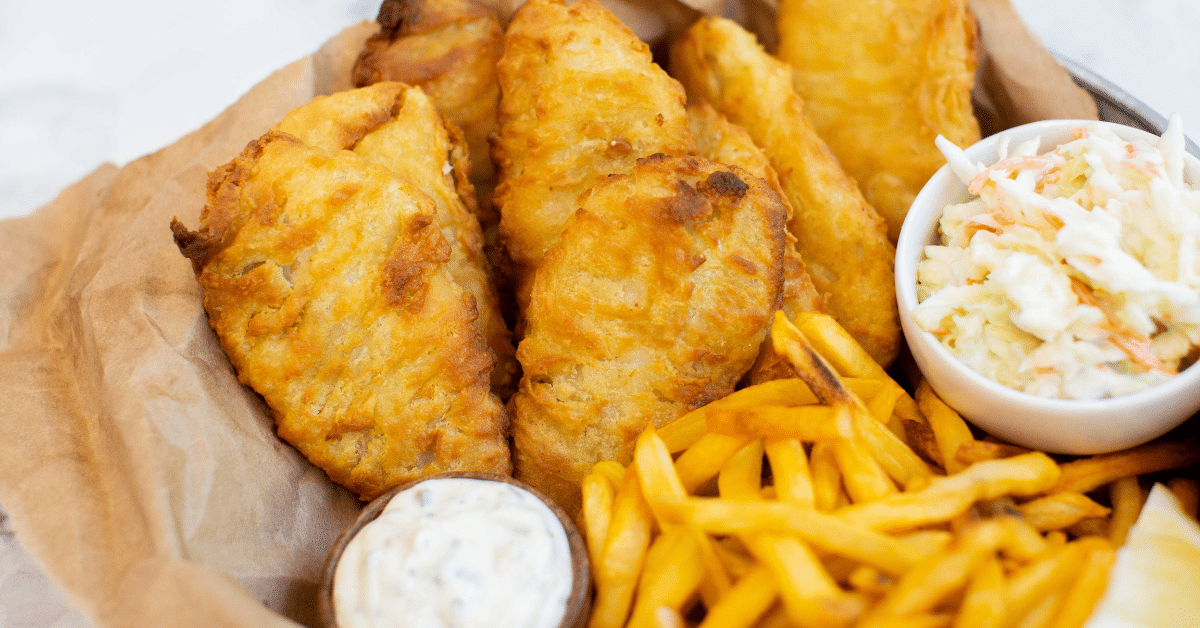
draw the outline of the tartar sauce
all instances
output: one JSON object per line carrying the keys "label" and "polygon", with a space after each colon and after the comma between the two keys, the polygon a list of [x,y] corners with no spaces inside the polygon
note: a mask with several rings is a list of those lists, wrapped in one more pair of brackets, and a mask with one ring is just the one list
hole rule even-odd
{"label": "tartar sauce", "polygon": [[556,628],[563,619],[572,586],[572,567],[569,543],[561,523],[545,503],[527,491],[507,483],[466,478],[440,478],[421,482],[393,497],[378,518],[363,527],[346,546],[334,574],[334,608],[340,628],[400,627],[412,628]]}
{"label": "tartar sauce", "polygon": [[940,222],[942,245],[927,246],[918,268],[918,305],[913,319],[974,370],[1005,386],[1043,397],[1092,400],[1137,392],[1165,381],[1193,360],[1200,337],[1200,193],[1183,181],[1184,141],[1179,116],[1172,116],[1165,134],[1154,145],[1124,142],[1101,124],[1075,129],[1074,139],[1040,155],[1037,139],[1016,145],[1009,155],[1004,137],[999,144],[1000,161],[989,167],[971,163],[962,151],[940,137],[938,144],[951,167],[976,198],[946,208]]}

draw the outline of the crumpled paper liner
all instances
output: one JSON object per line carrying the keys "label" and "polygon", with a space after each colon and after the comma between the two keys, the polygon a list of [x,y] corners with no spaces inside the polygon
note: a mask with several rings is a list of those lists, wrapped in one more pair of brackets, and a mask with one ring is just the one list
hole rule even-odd
{"label": "crumpled paper liner", "polygon": [[[273,627],[317,624],[315,597],[319,573],[328,550],[362,505],[275,435],[273,422],[259,396],[241,385],[207,324],[191,265],[177,252],[168,226],[172,217],[198,225],[207,174],[229,160],[291,110],[319,94],[349,88],[350,67],[375,23],[363,22],[334,37],[316,53],[275,72],[211,122],[172,145],[120,168],[105,164],[29,217],[0,222],[0,426],[0,500],[22,545],[63,590],[70,601],[100,625],[129,627],[190,626]],[[695,0],[695,7],[739,18],[757,31],[770,24],[774,0]],[[633,27],[651,37],[667,37],[685,23],[689,8],[673,5],[668,17]],[[1068,84],[1042,85],[1036,99],[1061,99],[1076,86]],[[1009,114],[1007,101],[992,94],[997,120]],[[652,0],[629,0],[634,16],[654,6]],[[1011,100],[1018,111],[1032,92],[1013,92]],[[1049,54],[1036,41],[1024,54]],[[992,58],[1011,58],[1012,52],[991,51]],[[985,23],[983,43],[994,42]]]}

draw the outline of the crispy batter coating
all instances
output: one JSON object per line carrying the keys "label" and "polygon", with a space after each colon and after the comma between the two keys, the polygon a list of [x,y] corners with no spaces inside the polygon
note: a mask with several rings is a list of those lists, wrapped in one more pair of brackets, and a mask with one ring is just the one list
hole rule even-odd
{"label": "crispy batter coating", "polygon": [[900,336],[893,275],[894,248],[887,238],[885,223],[864,199],[855,182],[841,169],[835,156],[816,134],[804,117],[804,103],[791,84],[791,68],[763,51],[752,34],[728,19],[705,17],[696,23],[674,44],[671,55],[672,74],[681,80],[693,100],[709,102],[732,122],[744,128],[769,159],[794,210],[789,226],[814,284],[821,293],[828,293],[827,311],[860,342],[881,365],[888,366],[896,358]]}
{"label": "crispy batter coating", "polygon": [[399,81],[422,88],[449,122],[463,130],[471,160],[470,178],[480,195],[481,219],[487,226],[496,220],[490,201],[494,183],[494,171],[489,155],[488,136],[497,129],[496,114],[500,94],[495,69],[503,47],[503,31],[494,10],[495,3],[472,0],[383,0],[377,19],[381,31],[368,39],[353,69],[353,84],[362,87],[383,81]]}
{"label": "crispy batter coating", "polygon": [[533,285],[528,313],[528,333],[517,349],[525,374],[512,402],[516,476],[550,495],[570,513],[579,508],[580,481],[595,462],[606,459],[629,463],[635,438],[649,421],[661,426],[688,411],[726,395],[754,361],[771,315],[779,308],[783,278],[785,206],[763,181],[738,168],[714,164],[700,158],[657,155],[639,161],[630,174],[614,175],[596,187],[567,224],[557,244],[544,257]]}
{"label": "crispy batter coating", "polygon": [[211,324],[242,381],[262,395],[274,414],[279,434],[337,482],[369,500],[394,485],[431,473],[455,470],[508,472],[511,466],[506,437],[506,410],[489,390],[488,374],[494,360],[475,324],[471,297],[454,281],[446,267],[450,247],[437,229],[433,202],[413,186],[347,151],[335,153],[307,146],[294,137],[271,131],[210,176],[200,229],[192,233],[176,220],[171,225],[181,252],[193,262]]}
{"label": "crispy batter coating", "polygon": [[939,133],[963,147],[977,142],[980,134],[970,99],[976,64],[976,26],[963,0],[780,0],[777,24],[779,40],[778,57],[794,67],[794,86],[805,100],[807,117],[888,224],[889,239],[895,243],[909,206],[923,185],[944,161],[933,141]]}
{"label": "crispy batter coating", "polygon": [[[765,181],[781,198],[787,209],[788,221],[792,219],[793,211],[781,187],[776,172],[765,155],[754,143],[745,130],[729,121],[707,103],[702,102],[688,106],[689,125],[701,156],[715,162],[739,166]],[[789,231],[785,236],[783,297],[781,310],[792,320],[800,312],[824,312],[826,296],[818,292],[805,268],[794,238]],[[744,381],[750,385],[776,379],[795,377],[795,372],[786,358],[775,351],[768,334],[753,366]]]}
{"label": "crispy batter coating", "polygon": [[430,99],[420,89],[394,82],[384,82],[319,98],[292,111],[276,126],[277,130],[291,134],[308,144],[331,151],[349,150],[369,161],[383,166],[413,185],[432,200],[436,209],[437,226],[450,245],[450,259],[445,263],[453,279],[474,297],[479,316],[476,323],[496,357],[496,365],[491,374],[492,389],[505,401],[515,389],[519,370],[510,332],[501,314],[498,296],[490,267],[483,251],[483,238],[479,221],[470,208],[474,201],[470,182],[466,180],[463,145],[460,138],[446,127]]}
{"label": "crispy batter coating", "polygon": [[580,205],[582,195],[613,173],[630,172],[637,159],[657,153],[681,155],[694,153],[684,108],[685,94],[680,86],[652,61],[650,49],[596,0],[582,0],[568,7],[560,0],[530,0],[516,12],[506,32],[504,53],[497,67],[502,93],[499,113],[500,131],[492,149],[499,177],[495,200],[501,215],[499,239],[505,273],[514,284],[518,303],[524,308],[537,266],[558,238],[564,224]]}
{"label": "crispy batter coating", "polygon": [[[787,210],[788,221],[792,219],[793,211],[779,182],[777,174],[765,155],[753,142],[748,133],[742,128],[730,122],[706,102],[687,107],[689,126],[700,156],[717,163],[737,166],[764,180],[780,197]],[[826,296],[817,291],[795,246],[796,239],[788,232],[784,234],[788,244],[784,252],[784,271],[785,275],[782,309],[790,319],[800,312],[824,312]]]}

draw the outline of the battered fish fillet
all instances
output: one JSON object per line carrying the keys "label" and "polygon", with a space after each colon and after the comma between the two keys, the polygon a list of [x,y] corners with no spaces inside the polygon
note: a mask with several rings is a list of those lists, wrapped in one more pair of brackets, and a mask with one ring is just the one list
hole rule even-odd
{"label": "battered fish fillet", "polygon": [[[787,209],[788,221],[792,218],[793,211],[779,182],[777,174],[767,158],[755,144],[744,129],[730,122],[707,103],[701,103],[687,107],[689,127],[694,138],[699,155],[715,163],[737,166],[764,180],[770,188],[776,192]],[[798,312],[824,312],[826,296],[818,292],[806,270],[799,252],[795,246],[796,239],[788,232],[784,234],[787,242],[784,251],[784,281],[782,310],[792,320]]]}
{"label": "battered fish fillet", "polygon": [[[688,106],[689,125],[701,156],[714,162],[739,166],[765,181],[781,198],[787,209],[788,221],[792,218],[793,212],[780,185],[776,172],[765,155],[757,147],[744,129],[731,123],[706,102]],[[826,298],[816,290],[795,245],[796,239],[789,233],[785,233],[783,298],[781,310],[792,320],[799,312],[824,312]],[[745,383],[754,384],[772,380],[795,377],[795,371],[788,360],[774,350],[768,333],[752,368],[746,377]]]}
{"label": "battered fish fillet", "polygon": [[652,61],[650,49],[596,0],[582,0],[568,7],[560,0],[530,0],[516,12],[506,32],[504,53],[497,67],[502,94],[499,112],[500,131],[491,153],[498,169],[496,203],[501,215],[498,238],[504,273],[514,285],[518,304],[524,309],[535,272],[544,254],[555,244],[566,221],[580,205],[583,194],[614,173],[630,172],[637,159],[657,153],[680,155],[695,153],[688,127],[683,88]]}
{"label": "battered fish fillet", "polygon": [[694,24],[671,48],[671,73],[682,82],[692,100],[708,102],[732,122],[744,128],[772,163],[794,212],[789,226],[817,291],[828,294],[827,311],[862,344],[881,365],[888,366],[897,355],[900,333],[893,278],[894,246],[887,240],[885,223],[864,199],[855,182],[841,169],[835,156],[816,134],[804,117],[804,103],[791,84],[791,68],[763,51],[752,34],[728,19],[707,17]]}
{"label": "battered fish fillet", "polygon": [[496,76],[496,64],[503,48],[503,31],[494,9],[495,3],[478,0],[383,0],[378,14],[379,32],[368,39],[353,68],[352,80],[356,86],[362,87],[385,81],[399,81],[422,88],[449,122],[463,130],[471,160],[471,179],[480,197],[481,222],[493,227],[497,218],[491,206],[495,175],[489,155],[488,136],[497,129],[496,114],[500,94]]}
{"label": "battered fish fillet", "polygon": [[368,500],[400,483],[443,470],[509,472],[511,465],[506,436],[507,412],[487,384],[493,358],[475,324],[471,297],[455,282],[446,267],[450,248],[437,228],[434,203],[413,186],[349,152],[334,153],[311,147],[288,135],[270,132],[210,176],[200,230],[192,233],[176,220],[171,225],[180,251],[193,262],[211,324],[243,383],[262,395],[274,414],[279,434],[337,482]]}
{"label": "battered fish fillet", "polygon": [[976,25],[963,0],[781,0],[777,19],[778,57],[794,67],[794,86],[807,103],[806,116],[846,170],[860,185],[867,199],[887,221],[890,241],[895,242],[911,201],[944,160],[933,141],[940,133],[959,146],[968,146],[978,141],[980,134],[970,99],[976,64]]}
{"label": "battered fish fillet", "polygon": [[578,510],[581,480],[595,462],[606,459],[629,463],[635,438],[650,421],[659,427],[695,408],[728,394],[754,361],[771,315],[779,308],[782,288],[786,209],[777,194],[761,180],[738,168],[714,164],[700,158],[657,155],[640,160],[630,174],[614,175],[597,186],[567,224],[556,246],[545,255],[534,282],[528,313],[528,333],[517,349],[525,374],[512,402],[516,477],[547,493],[569,512]]}
{"label": "battered fish fillet", "polygon": [[331,151],[350,150],[364,159],[385,167],[414,186],[432,200],[436,209],[436,225],[451,248],[446,266],[454,280],[474,297],[479,316],[476,323],[496,357],[496,365],[491,374],[492,389],[505,401],[515,389],[519,374],[511,334],[501,314],[499,300],[489,264],[483,252],[483,237],[478,219],[471,210],[474,200],[471,184],[466,180],[465,151],[460,137],[447,129],[432,102],[421,89],[394,82],[386,82],[318,98],[292,111],[276,126],[276,130],[292,134],[308,144]]}

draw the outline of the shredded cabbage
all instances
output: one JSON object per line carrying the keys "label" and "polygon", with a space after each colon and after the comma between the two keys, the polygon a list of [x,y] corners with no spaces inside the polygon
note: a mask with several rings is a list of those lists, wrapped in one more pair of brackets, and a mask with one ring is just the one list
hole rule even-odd
{"label": "shredded cabbage", "polygon": [[1075,129],[1074,139],[1040,155],[1037,139],[1014,146],[1004,141],[1000,161],[989,167],[973,163],[950,141],[937,144],[975,199],[946,208],[939,223],[943,244],[926,247],[918,269],[918,304],[913,319],[971,368],[1002,385],[1044,397],[1096,399],[1133,393],[1166,381],[1196,358],[1200,341],[1200,192],[1183,181],[1183,128],[1176,114],[1156,145],[1123,141],[1101,124]]}

